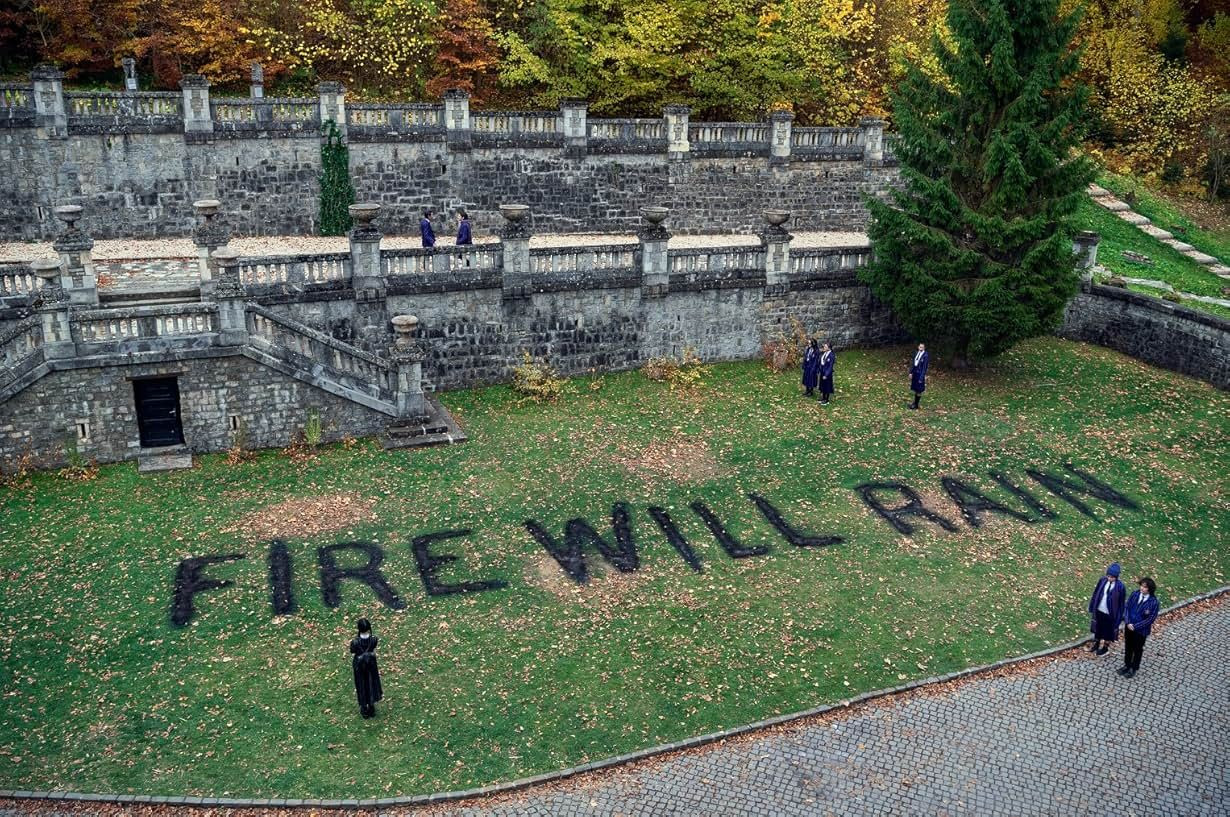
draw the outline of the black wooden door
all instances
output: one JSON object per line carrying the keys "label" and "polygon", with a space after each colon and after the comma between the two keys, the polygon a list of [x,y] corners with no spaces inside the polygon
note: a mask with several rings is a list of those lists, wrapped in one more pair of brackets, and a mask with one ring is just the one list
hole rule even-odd
{"label": "black wooden door", "polygon": [[156,447],[182,444],[184,440],[179,410],[179,397],[177,379],[172,377],[133,381],[135,401],[139,423],[140,441],[142,447]]}

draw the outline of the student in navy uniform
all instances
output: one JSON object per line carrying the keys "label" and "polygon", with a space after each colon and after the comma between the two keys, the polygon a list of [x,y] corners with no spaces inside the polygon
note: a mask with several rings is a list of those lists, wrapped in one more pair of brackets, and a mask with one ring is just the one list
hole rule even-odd
{"label": "student in navy uniform", "polygon": [[818,380],[820,354],[817,342],[814,338],[809,341],[802,364],[803,373],[802,378],[802,383],[805,388],[805,396],[813,396]]}
{"label": "student in navy uniform", "polygon": [[370,622],[364,617],[357,622],[358,636],[350,641],[349,648],[352,655],[352,666],[356,695],[362,717],[366,719],[375,716],[375,704],[381,700],[383,696],[380,677],[375,654],[378,640],[372,633]]}
{"label": "student in navy uniform", "polygon": [[1124,655],[1124,665],[1118,672],[1128,678],[1134,677],[1139,668],[1145,642],[1157,617],[1160,605],[1155,596],[1156,584],[1152,578],[1144,577],[1139,580],[1139,589],[1133,592],[1127,601],[1125,606]]}
{"label": "student in navy uniform", "polygon": [[1103,656],[1109,649],[1109,644],[1117,639],[1119,626],[1123,619],[1126,590],[1119,578],[1121,568],[1117,562],[1108,566],[1106,573],[1098,582],[1091,597],[1088,607],[1091,618],[1090,629],[1094,636],[1090,651]]}
{"label": "student in navy uniform", "polygon": [[471,233],[471,224],[468,218],[468,213],[464,210],[458,210],[459,223],[456,241],[456,245],[473,245]]}
{"label": "student in navy uniform", "polygon": [[423,215],[420,221],[420,228],[423,247],[434,247],[436,238],[435,237],[431,222],[432,211],[429,209],[423,211]]}
{"label": "student in navy uniform", "polygon": [[911,408],[917,410],[919,407],[920,399],[926,387],[926,376],[929,363],[929,356],[925,348],[925,344],[920,343],[909,367],[909,371],[911,375],[911,389],[914,393],[914,399]]}
{"label": "student in navy uniform", "polygon": [[835,355],[829,344],[825,343],[822,347],[819,368],[819,386],[821,393],[821,405],[827,405],[834,391],[834,383]]}

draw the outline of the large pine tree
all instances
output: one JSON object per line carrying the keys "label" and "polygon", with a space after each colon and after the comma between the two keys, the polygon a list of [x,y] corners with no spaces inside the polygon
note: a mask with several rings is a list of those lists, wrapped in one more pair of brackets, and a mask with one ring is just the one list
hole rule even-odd
{"label": "large pine tree", "polygon": [[1078,286],[1068,222],[1094,176],[1093,164],[1078,154],[1087,90],[1071,79],[1079,64],[1072,43],[1076,14],[1061,15],[1059,0],[951,0],[947,17],[950,41],[934,40],[933,46],[943,77],[934,79],[912,64],[892,100],[899,139],[896,148],[904,184],[890,202],[870,201],[872,223],[869,232],[876,258],[862,275],[877,297],[890,305],[908,331],[919,339],[933,343],[956,365],[998,354],[1024,339],[1053,329]]}

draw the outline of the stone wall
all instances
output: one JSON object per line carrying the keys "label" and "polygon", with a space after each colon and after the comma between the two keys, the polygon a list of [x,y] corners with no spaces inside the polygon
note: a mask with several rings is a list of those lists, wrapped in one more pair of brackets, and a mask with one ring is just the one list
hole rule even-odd
{"label": "stone wall", "polygon": [[1079,293],[1069,305],[1057,334],[1066,338],[1092,343],[1111,348],[1154,365],[1204,380],[1222,389],[1230,389],[1230,322],[1216,316],[1122,288],[1094,285],[1088,291]]}
{"label": "stone wall", "polygon": [[0,449],[8,459],[18,457],[25,451],[37,452],[42,466],[63,465],[66,438],[78,438],[77,423],[89,423],[89,438],[77,444],[82,456],[106,462],[137,458],[140,446],[132,379],[159,376],[178,377],[185,444],[195,452],[221,451],[231,446],[230,416],[237,415],[247,430],[248,444],[254,448],[284,446],[305,425],[310,409],[319,411],[326,440],[374,435],[386,429],[390,418],[277,372],[236,353],[224,356],[156,363],[95,366],[50,372],[3,405],[0,413]]}

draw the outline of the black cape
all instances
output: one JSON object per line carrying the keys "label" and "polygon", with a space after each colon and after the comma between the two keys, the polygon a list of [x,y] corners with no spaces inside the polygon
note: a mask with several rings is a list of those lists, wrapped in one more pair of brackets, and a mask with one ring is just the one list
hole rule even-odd
{"label": "black cape", "polygon": [[360,708],[370,707],[382,700],[383,692],[375,652],[378,640],[375,636],[365,639],[356,637],[350,642],[349,649],[353,655],[352,664],[357,699]]}

